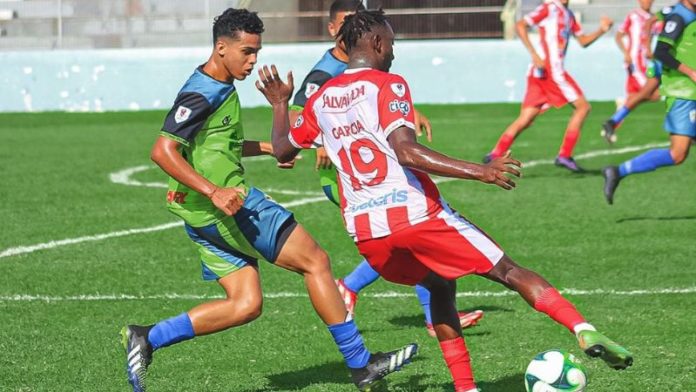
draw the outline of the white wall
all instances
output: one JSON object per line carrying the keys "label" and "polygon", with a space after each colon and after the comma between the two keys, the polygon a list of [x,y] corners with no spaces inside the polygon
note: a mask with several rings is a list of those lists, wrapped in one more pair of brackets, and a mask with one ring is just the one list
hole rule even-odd
{"label": "white wall", "polygon": [[[82,111],[168,109],[180,88],[196,66],[207,60],[211,48],[204,48],[14,52],[0,52],[0,112],[59,110]],[[525,78],[529,57],[519,41],[477,40],[449,40],[445,41],[411,41],[397,42],[393,72],[401,74],[409,81],[416,103],[519,102],[524,94]],[[623,94],[625,72],[622,67],[622,57],[612,40],[604,38],[585,50],[572,42],[565,65],[591,100],[611,100]],[[260,56],[260,64],[276,63],[282,72],[293,69],[298,83],[327,48],[326,44],[313,43],[297,45],[265,45]],[[249,81],[237,82],[243,107],[264,105],[265,101],[252,83],[257,78],[253,74]]]}

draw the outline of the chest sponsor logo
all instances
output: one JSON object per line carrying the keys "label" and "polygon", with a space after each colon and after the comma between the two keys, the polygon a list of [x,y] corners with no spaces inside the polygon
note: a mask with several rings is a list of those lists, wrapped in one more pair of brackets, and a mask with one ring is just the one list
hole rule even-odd
{"label": "chest sponsor logo", "polygon": [[400,111],[403,116],[407,116],[410,112],[411,108],[409,102],[405,101],[393,100],[389,105],[389,110],[394,113],[398,111],[399,113]]}
{"label": "chest sponsor logo", "polygon": [[356,100],[364,96],[365,96],[365,87],[366,86],[362,85],[351,90],[342,95],[336,96],[325,94],[323,96],[323,104],[322,108],[330,108],[337,109],[346,108],[352,104]]}
{"label": "chest sponsor logo", "polygon": [[167,202],[170,203],[185,204],[185,199],[188,193],[184,192],[180,192],[168,191],[167,194]]}
{"label": "chest sponsor logo", "polygon": [[676,30],[677,24],[675,21],[668,21],[665,25],[665,33],[669,34],[674,32]]}
{"label": "chest sponsor logo", "polygon": [[370,199],[362,204],[350,206],[350,212],[353,213],[364,210],[398,203],[404,203],[408,201],[408,190],[403,190],[393,189],[390,193]]}
{"label": "chest sponsor logo", "polygon": [[320,87],[318,84],[313,83],[309,83],[306,85],[305,94],[306,98],[310,98],[313,95],[318,91]]}
{"label": "chest sponsor logo", "polygon": [[391,85],[391,89],[397,96],[401,98],[404,97],[404,96],[406,92],[406,88],[404,84],[400,83],[394,83],[392,84]]}
{"label": "chest sponsor logo", "polygon": [[299,115],[294,124],[294,128],[299,128],[303,123],[304,122],[303,115]]}
{"label": "chest sponsor logo", "polygon": [[357,120],[349,125],[345,125],[333,128],[331,132],[335,139],[341,139],[339,138],[352,135],[356,135],[365,130],[364,126],[362,124],[359,120]]}
{"label": "chest sponsor logo", "polygon": [[188,120],[192,112],[192,110],[182,105],[177,108],[174,119],[177,124],[185,121]]}

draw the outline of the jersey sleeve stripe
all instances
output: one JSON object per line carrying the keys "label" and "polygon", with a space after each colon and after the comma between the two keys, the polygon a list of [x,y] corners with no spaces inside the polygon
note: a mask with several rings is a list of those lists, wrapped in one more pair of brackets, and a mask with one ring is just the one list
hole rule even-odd
{"label": "jersey sleeve stripe", "polygon": [[403,118],[399,118],[387,126],[384,130],[385,137],[388,137],[392,132],[400,127],[404,126],[412,129],[415,130],[415,125],[411,122],[410,122]]}

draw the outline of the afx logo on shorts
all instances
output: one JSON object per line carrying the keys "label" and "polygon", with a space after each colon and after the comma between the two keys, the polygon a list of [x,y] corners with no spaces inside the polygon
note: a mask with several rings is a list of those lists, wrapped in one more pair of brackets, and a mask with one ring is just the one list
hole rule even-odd
{"label": "afx logo on shorts", "polygon": [[390,193],[370,199],[366,202],[359,205],[354,205],[350,207],[350,212],[354,213],[361,210],[370,209],[375,207],[387,205],[397,203],[403,203],[408,201],[408,190],[401,190],[393,189]]}
{"label": "afx logo on shorts", "polygon": [[395,112],[399,111],[401,112],[403,116],[407,116],[411,109],[408,101],[404,101],[394,100],[389,104],[389,109],[391,112]]}
{"label": "afx logo on shorts", "polygon": [[696,123],[696,110],[691,110],[689,114],[691,124],[692,123]]}

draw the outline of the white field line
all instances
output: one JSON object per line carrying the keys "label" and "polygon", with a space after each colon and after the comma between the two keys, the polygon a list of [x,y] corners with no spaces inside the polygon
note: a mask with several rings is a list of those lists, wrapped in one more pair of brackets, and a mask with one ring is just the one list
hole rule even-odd
{"label": "white field line", "polygon": [[[144,295],[120,294],[95,294],[89,295],[55,296],[25,294],[5,295],[0,295],[0,302],[64,302],[68,301],[81,302],[110,301],[133,301],[156,300],[209,300],[222,298],[222,296],[212,295],[165,293],[167,294]],[[563,289],[560,293],[573,296],[620,296],[624,297],[666,295],[685,295],[696,294],[696,287],[680,288],[645,289],[637,290],[615,290],[595,289],[591,290],[573,289]],[[480,291],[458,292],[457,297],[477,298],[488,297],[502,297],[515,296],[519,294],[509,291]],[[360,294],[364,298],[403,298],[416,297],[413,293],[387,291],[379,293],[368,293]],[[297,292],[276,292],[263,294],[265,298],[307,298],[308,294]]]}
{"label": "white field line", "polygon": [[[13,247],[5,249],[0,252],[0,258],[35,252],[39,250],[48,249],[90,241],[96,241],[123,236],[160,231],[180,226],[181,222],[173,222],[150,227],[131,229],[89,236],[52,241],[33,245]],[[141,171],[148,170],[153,167],[144,165],[123,170],[110,175],[111,182],[133,186],[160,187],[160,183],[143,183],[130,179],[130,176]],[[576,159],[586,159],[601,156],[621,154],[666,146],[669,143],[652,143],[639,146],[631,146],[619,149],[612,149],[592,151],[584,154],[577,155]],[[302,198],[282,204],[288,208],[325,201],[325,197],[312,195],[313,197]],[[553,164],[553,160],[533,160],[524,163],[524,167],[532,167],[545,164]],[[440,183],[454,181],[450,178],[439,178],[434,181]],[[268,158],[263,155],[255,159]]]}

